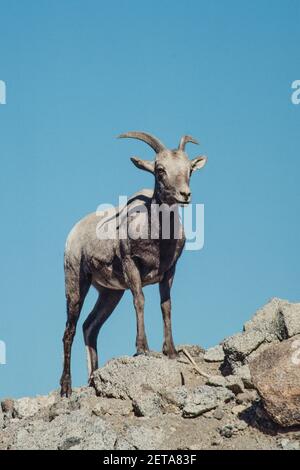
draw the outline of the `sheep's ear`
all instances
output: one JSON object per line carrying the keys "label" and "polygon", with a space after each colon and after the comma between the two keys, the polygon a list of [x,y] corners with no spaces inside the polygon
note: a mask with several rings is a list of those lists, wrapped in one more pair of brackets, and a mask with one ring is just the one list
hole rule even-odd
{"label": "sheep's ear", "polygon": [[143,170],[147,171],[153,174],[154,172],[154,163],[153,161],[143,160],[136,157],[132,157],[131,160],[136,167]]}
{"label": "sheep's ear", "polygon": [[191,172],[193,172],[204,167],[207,162],[207,157],[205,156],[199,156],[191,160]]}

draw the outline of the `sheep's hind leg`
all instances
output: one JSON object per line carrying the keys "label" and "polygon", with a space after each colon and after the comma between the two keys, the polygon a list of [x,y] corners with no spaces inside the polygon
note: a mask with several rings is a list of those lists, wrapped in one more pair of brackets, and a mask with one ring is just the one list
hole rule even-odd
{"label": "sheep's hind leg", "polygon": [[175,268],[172,268],[171,270],[165,273],[164,277],[160,283],[159,288],[160,288],[161,306],[162,313],[164,326],[164,335],[163,354],[167,355],[171,359],[177,358],[178,354],[175,348],[172,334],[171,315],[171,301],[170,292],[174,277],[175,272]]}
{"label": "sheep's hind leg", "polygon": [[80,277],[80,273],[74,275],[74,271],[71,271],[71,274],[66,274],[66,287],[67,309],[67,322],[63,338],[64,352],[64,362],[63,371],[60,382],[61,388],[61,396],[69,397],[72,393],[71,384],[71,350],[74,337],[76,332],[76,328],[84,300],[89,289],[91,283],[89,278],[85,276]]}
{"label": "sheep's hind leg", "polygon": [[109,317],[121,299],[124,293],[124,290],[114,290],[106,288],[102,288],[94,308],[85,321],[83,325],[83,329],[84,339],[87,351],[87,355],[89,379],[89,384],[92,385],[93,373],[98,367],[97,340],[98,335],[101,328],[105,322]]}

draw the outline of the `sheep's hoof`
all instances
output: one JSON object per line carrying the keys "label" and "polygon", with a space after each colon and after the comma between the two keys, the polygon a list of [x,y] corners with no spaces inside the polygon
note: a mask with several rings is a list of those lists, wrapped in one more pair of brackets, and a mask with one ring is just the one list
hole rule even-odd
{"label": "sheep's hoof", "polygon": [[71,382],[70,377],[63,377],[60,383],[61,385],[61,389],[60,393],[61,397],[65,397],[68,398],[70,397],[72,393]]}
{"label": "sheep's hoof", "polygon": [[91,375],[88,380],[88,386],[94,388],[95,388],[95,384],[93,375]]}
{"label": "sheep's hoof", "polygon": [[164,355],[168,356],[169,359],[176,359],[179,355],[175,348],[174,347],[170,347],[168,348],[165,344],[162,351]]}
{"label": "sheep's hoof", "polygon": [[177,359],[179,356],[178,352],[176,350],[174,351],[173,351],[167,354],[169,359]]}

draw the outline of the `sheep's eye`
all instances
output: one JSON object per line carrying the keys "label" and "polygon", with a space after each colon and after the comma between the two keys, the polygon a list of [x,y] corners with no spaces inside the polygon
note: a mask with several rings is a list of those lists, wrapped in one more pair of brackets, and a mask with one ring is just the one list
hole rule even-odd
{"label": "sheep's eye", "polygon": [[161,176],[165,174],[165,169],[161,167],[159,167],[159,169],[158,167],[156,171],[159,177],[160,176]]}

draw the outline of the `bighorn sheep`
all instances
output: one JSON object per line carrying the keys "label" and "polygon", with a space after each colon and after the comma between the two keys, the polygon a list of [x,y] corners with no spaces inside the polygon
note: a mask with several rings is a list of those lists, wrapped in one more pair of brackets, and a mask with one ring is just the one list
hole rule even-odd
{"label": "bighorn sheep", "polygon": [[[169,150],[155,136],[142,132],[129,132],[118,137],[125,138],[134,138],[143,141],[152,147],[156,154],[154,161],[146,161],[135,157],[131,158],[135,166],[153,174],[155,178],[154,190],[143,190],[130,197],[126,208],[132,218],[136,215],[138,224],[147,231],[153,221],[152,206],[165,207],[174,206],[172,229],[169,237],[162,237],[161,216],[153,223],[158,234],[156,238],[134,237],[120,237],[118,232],[123,222],[117,227],[116,236],[109,239],[100,239],[97,235],[97,227],[99,223],[99,215],[94,212],[78,222],[71,231],[67,239],[65,253],[65,282],[67,305],[67,322],[63,339],[64,349],[64,364],[61,382],[61,396],[71,396],[71,377],[70,364],[72,344],[76,330],[76,326],[85,297],[92,284],[100,294],[92,311],[83,324],[83,333],[88,356],[89,378],[91,383],[93,371],[98,368],[97,341],[99,330],[118,304],[126,289],[131,289],[137,319],[136,354],[144,354],[149,350],[144,327],[144,303],[143,286],[150,284],[159,283],[164,330],[163,353],[174,359],[177,354],[172,337],[171,320],[171,306],[170,291],[175,272],[175,267],[184,247],[185,237],[178,215],[178,205],[190,204],[191,196],[189,183],[192,172],[204,166],[207,160],[205,156],[198,156],[190,161],[185,151],[185,145],[189,142],[198,144],[191,136],[182,136],[177,150]],[[176,237],[174,230],[176,218],[178,225],[178,232]],[[144,215],[139,209],[144,208]],[[117,208],[118,215],[122,210]],[[144,218],[145,210],[148,217]]]}

